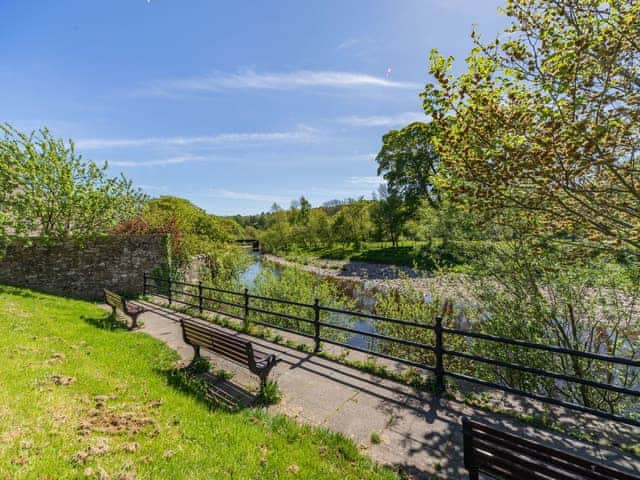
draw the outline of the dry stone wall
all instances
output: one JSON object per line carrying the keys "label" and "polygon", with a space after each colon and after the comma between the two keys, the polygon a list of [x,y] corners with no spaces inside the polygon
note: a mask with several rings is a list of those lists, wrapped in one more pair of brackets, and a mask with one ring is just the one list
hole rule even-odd
{"label": "dry stone wall", "polygon": [[143,272],[152,272],[169,264],[169,244],[167,235],[115,235],[79,240],[70,240],[50,245],[34,240],[31,246],[15,244],[9,245],[0,260],[0,284],[24,287],[44,292],[83,299],[94,300],[102,297],[102,289],[107,288],[123,294],[132,295],[142,294]]}

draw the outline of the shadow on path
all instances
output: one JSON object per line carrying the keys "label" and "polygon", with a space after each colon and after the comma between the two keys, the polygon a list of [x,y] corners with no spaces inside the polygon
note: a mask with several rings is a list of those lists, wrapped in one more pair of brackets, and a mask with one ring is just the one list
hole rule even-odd
{"label": "shadow on path", "polygon": [[[535,428],[512,417],[468,406],[462,401],[453,397],[438,397],[426,391],[417,391],[411,387],[374,376],[335,361],[219,327],[235,335],[250,339],[259,350],[276,354],[280,361],[274,372],[284,394],[283,403],[269,410],[298,418],[302,421],[341,432],[362,445],[375,460],[398,467],[417,479],[445,478],[450,480],[468,478],[463,466],[461,418],[467,416],[496,428],[576,454],[584,455],[633,473],[640,471],[640,459],[623,454],[621,450],[608,446],[582,443],[561,433]],[[151,325],[147,333],[162,339],[185,356],[190,355],[190,349],[183,344],[178,322],[188,316],[147,302],[143,302]],[[211,374],[207,380],[212,398],[221,404],[229,404],[241,408],[254,404],[255,396],[237,384],[251,378],[238,368],[233,384],[218,379]],[[640,429],[626,431],[616,425],[597,423],[588,417],[571,412],[563,412],[560,421],[581,431],[585,428],[601,432],[601,438],[615,431],[632,442],[633,438],[640,439]],[[499,397],[503,405],[524,413],[537,408],[532,402],[504,394]],[[378,433],[382,442],[373,445],[370,440],[372,433]]]}

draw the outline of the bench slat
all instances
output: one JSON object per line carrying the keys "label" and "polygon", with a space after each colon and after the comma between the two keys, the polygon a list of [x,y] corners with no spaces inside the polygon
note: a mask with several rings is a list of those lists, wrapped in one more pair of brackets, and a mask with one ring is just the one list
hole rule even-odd
{"label": "bench slat", "polygon": [[577,478],[590,478],[594,480],[607,480],[611,477],[604,473],[600,473],[591,463],[589,466],[576,462],[564,455],[560,457],[530,447],[519,442],[515,442],[496,436],[492,436],[484,432],[475,430],[474,433],[474,447],[478,450],[482,450],[490,452],[508,452],[520,454],[538,462],[548,463],[552,459],[559,467],[568,472],[572,472],[581,476]]}
{"label": "bench slat", "polygon": [[496,465],[518,475],[513,478],[521,478],[524,472],[532,472],[530,478],[541,479],[553,478],[555,480],[583,480],[587,479],[608,480],[607,477],[603,477],[599,475],[597,477],[587,476],[590,472],[584,470],[582,473],[572,472],[567,472],[566,464],[557,465],[548,458],[545,460],[544,456],[528,454],[524,455],[511,451],[507,448],[497,447],[496,445],[484,442],[478,438],[474,438],[474,447],[478,456],[478,463],[487,466]]}
{"label": "bench slat", "polygon": [[640,480],[639,477],[554,448],[539,444],[492,427],[463,418],[463,426],[465,467],[469,470],[471,478],[477,478],[478,471],[507,480]]}
{"label": "bench slat", "polygon": [[213,335],[207,335],[207,333],[200,330],[186,330],[187,339],[188,338],[199,342],[208,348],[216,350],[220,349],[223,354],[229,353],[245,358],[244,362],[248,362],[248,357],[246,353],[246,344],[233,344],[225,343],[221,341]]}
{"label": "bench slat", "polygon": [[207,347],[212,351],[221,355],[227,359],[241,364],[249,368],[249,361],[248,357],[233,353],[230,353],[222,349],[218,348],[214,347]]}
{"label": "bench slat", "polygon": [[[243,338],[223,331],[215,327],[206,321],[183,318],[181,323],[185,342],[195,347],[202,347],[222,356],[231,361],[241,364],[260,377],[262,384],[266,381],[266,377],[276,361],[275,356],[253,351],[252,342]],[[200,351],[196,349],[196,356]]]}
{"label": "bench slat", "polygon": [[244,349],[250,342],[242,338],[231,335],[224,333],[211,330],[211,328],[207,326],[201,325],[194,325],[189,323],[185,323],[185,328],[190,331],[195,331],[200,332],[208,336],[215,338],[220,341],[228,343],[236,344]]}

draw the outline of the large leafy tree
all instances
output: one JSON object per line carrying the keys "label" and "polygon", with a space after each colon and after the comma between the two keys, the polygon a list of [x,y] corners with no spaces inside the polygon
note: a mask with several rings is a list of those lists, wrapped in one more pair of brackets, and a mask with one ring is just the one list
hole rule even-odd
{"label": "large leafy tree", "polygon": [[387,236],[391,241],[394,247],[398,246],[398,242],[407,222],[411,215],[411,211],[401,197],[396,193],[389,190],[386,184],[381,184],[378,190],[378,201],[372,205],[371,213],[372,221],[382,236]]}
{"label": "large leafy tree", "polygon": [[432,179],[438,170],[439,158],[435,150],[433,140],[436,134],[436,125],[431,123],[414,122],[400,130],[392,130],[383,136],[383,144],[376,158],[378,165],[378,175],[382,175],[387,183],[387,188],[390,195],[401,198],[409,209],[415,211],[425,198],[433,208],[439,203],[439,196]]}
{"label": "large leafy tree", "polygon": [[439,175],[439,186],[465,196],[478,212],[492,213],[515,209],[540,222],[551,231],[565,230],[612,248],[623,246],[636,251],[640,244],[640,165],[637,158],[640,145],[640,2],[627,0],[508,0],[504,11],[513,21],[502,38],[485,44],[474,32],[475,47],[468,58],[466,72],[456,76],[451,73],[453,60],[432,51],[430,69],[437,81],[424,89],[424,107],[438,128],[437,149],[446,167]]}
{"label": "large leafy tree", "polygon": [[143,205],[144,195],[125,177],[109,177],[106,171],[107,165],[99,166],[93,162],[84,160],[75,151],[73,143],[54,138],[48,130],[44,129],[28,134],[22,133],[8,125],[0,125],[3,137],[0,141],[0,224],[5,235],[16,236],[36,236],[53,239],[75,236],[86,236],[106,232],[119,222],[135,215]]}

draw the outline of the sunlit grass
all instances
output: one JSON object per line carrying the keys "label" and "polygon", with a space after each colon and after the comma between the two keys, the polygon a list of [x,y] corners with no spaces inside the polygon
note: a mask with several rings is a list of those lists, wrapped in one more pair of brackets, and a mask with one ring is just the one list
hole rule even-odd
{"label": "sunlit grass", "polygon": [[288,478],[397,479],[397,473],[376,466],[360,455],[353,443],[334,433],[300,425],[285,417],[268,415],[256,410],[233,412],[212,409],[189,393],[170,386],[168,377],[177,359],[176,354],[162,343],[143,334],[109,327],[108,314],[93,304],[7,287],[0,288],[0,478],[64,479],[69,478],[147,478],[284,479]]}

